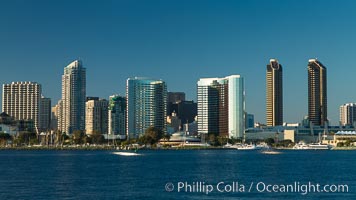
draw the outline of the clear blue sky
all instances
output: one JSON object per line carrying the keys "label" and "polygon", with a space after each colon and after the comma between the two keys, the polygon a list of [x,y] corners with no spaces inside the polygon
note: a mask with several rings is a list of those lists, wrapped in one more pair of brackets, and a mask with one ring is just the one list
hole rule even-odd
{"label": "clear blue sky", "polygon": [[148,0],[144,1],[128,0],[122,1],[48,0],[1,0],[0,5],[0,80],[1,84],[16,81],[35,81],[42,84],[44,96],[51,97],[54,105],[61,96],[61,77],[64,67],[75,59],[81,58],[87,70],[87,95],[105,98],[112,94],[125,94],[126,78],[136,76],[146,76],[166,80],[169,91],[182,91],[187,93],[188,99],[196,100],[196,81],[202,77],[222,77],[233,74],[239,74],[245,77],[247,112],[255,114],[256,121],[265,122],[265,70],[270,58],[277,58],[284,67],[284,120],[290,122],[299,122],[307,113],[307,67],[308,59],[317,57],[328,69],[328,105],[329,117],[335,125],[339,119],[338,109],[341,104],[348,102],[356,102],[356,94],[353,84],[356,73],[356,5],[355,1],[323,0],[248,0],[244,1],[204,0]]}

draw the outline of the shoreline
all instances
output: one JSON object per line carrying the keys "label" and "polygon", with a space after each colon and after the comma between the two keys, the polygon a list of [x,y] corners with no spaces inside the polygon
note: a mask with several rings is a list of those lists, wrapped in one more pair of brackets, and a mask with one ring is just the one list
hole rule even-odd
{"label": "shoreline", "polygon": [[[97,145],[99,146],[33,146],[11,147],[0,147],[0,151],[3,150],[16,150],[20,151],[35,150],[54,150],[59,151],[68,150],[73,151],[82,150],[91,151],[96,150],[127,151],[133,151],[136,149],[117,149],[117,146]],[[140,151],[151,150],[234,150],[239,151],[239,150],[231,148],[215,147],[186,147],[176,148],[169,147],[165,148],[141,148],[137,149]],[[356,147],[335,147],[329,150],[331,150],[336,151],[334,150],[341,151],[349,151],[356,150]],[[280,150],[284,150],[301,151],[301,150],[290,148],[284,148],[276,147],[278,148],[273,148],[271,149]],[[260,151],[258,150],[250,150],[253,151]],[[306,150],[309,151],[311,150]]]}

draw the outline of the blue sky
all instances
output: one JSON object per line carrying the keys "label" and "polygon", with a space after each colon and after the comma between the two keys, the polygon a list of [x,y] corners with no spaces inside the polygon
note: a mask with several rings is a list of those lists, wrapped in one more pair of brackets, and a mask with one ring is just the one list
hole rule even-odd
{"label": "blue sky", "polygon": [[336,125],[339,117],[338,109],[341,104],[349,102],[356,102],[356,94],[352,83],[356,74],[354,58],[356,54],[356,1],[320,0],[250,0],[246,1],[230,0],[167,0],[85,1],[55,0],[9,1],[1,0],[0,8],[0,84],[16,81],[35,81],[42,84],[44,95],[51,98],[55,104],[61,96],[61,77],[64,67],[75,59],[80,58],[87,69],[87,95],[105,98],[113,94],[125,94],[125,86],[127,77],[146,76],[166,80],[169,91],[182,91],[187,93],[188,99],[196,100],[196,82],[201,77],[222,77],[233,74],[241,74],[245,79],[247,112],[255,114],[256,121],[265,122],[265,70],[270,58],[277,58],[284,68],[284,120],[290,122],[299,122],[307,113],[307,64],[309,58],[318,58],[328,69],[328,105],[329,119]]}

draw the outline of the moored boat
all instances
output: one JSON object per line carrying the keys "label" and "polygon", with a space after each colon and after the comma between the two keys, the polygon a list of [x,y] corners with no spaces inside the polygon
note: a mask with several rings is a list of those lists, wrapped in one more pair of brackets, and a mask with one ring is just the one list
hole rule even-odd
{"label": "moored boat", "polygon": [[331,148],[331,146],[327,144],[317,143],[313,143],[307,144],[300,142],[301,143],[297,143],[293,148],[293,149],[300,150],[330,150]]}

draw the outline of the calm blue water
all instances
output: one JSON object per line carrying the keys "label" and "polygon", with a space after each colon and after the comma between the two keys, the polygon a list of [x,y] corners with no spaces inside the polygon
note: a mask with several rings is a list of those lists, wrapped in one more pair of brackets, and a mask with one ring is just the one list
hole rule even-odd
{"label": "calm blue water", "polygon": [[[127,157],[116,155],[109,151],[7,151],[0,151],[0,199],[154,199],[356,199],[356,151],[285,151],[278,155],[268,155],[257,152],[226,150],[140,151],[141,156]],[[262,181],[264,185],[275,185],[299,183],[301,185],[310,183],[315,184],[348,185],[348,193],[327,193],[310,193],[303,195],[299,192],[271,192],[263,191],[262,183],[259,184],[259,192],[255,185]],[[185,182],[191,186],[200,181],[204,186],[211,185],[214,189],[210,194],[200,191],[190,191],[188,185],[185,191]],[[226,192],[217,191],[217,185],[220,181],[225,183],[219,185],[219,190],[225,191],[223,186],[238,182],[240,192]],[[171,182],[174,188],[172,192],[167,192],[165,188],[172,189]],[[248,192],[252,182],[252,190]],[[182,187],[179,192],[177,187]]]}

